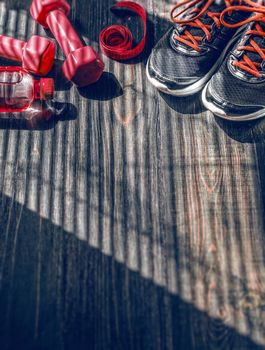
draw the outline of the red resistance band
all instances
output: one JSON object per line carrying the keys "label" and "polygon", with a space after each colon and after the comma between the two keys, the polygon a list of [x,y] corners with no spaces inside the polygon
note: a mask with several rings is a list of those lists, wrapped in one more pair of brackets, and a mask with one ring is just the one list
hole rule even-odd
{"label": "red resistance band", "polygon": [[100,34],[99,38],[101,51],[107,56],[113,59],[118,60],[126,60],[134,58],[140,54],[144,49],[146,43],[147,21],[146,16],[146,12],[144,8],[138,4],[131,1],[123,1],[118,3],[113,6],[114,9],[118,7],[124,7],[133,11],[139,15],[144,25],[144,35],[142,39],[138,45],[133,48],[133,39],[131,31],[126,27],[122,25],[112,25],[103,29]]}

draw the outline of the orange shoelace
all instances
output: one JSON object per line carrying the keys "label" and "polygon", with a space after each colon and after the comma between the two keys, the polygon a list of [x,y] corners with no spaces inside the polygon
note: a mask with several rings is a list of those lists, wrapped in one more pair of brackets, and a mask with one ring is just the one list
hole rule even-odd
{"label": "orange shoelace", "polygon": [[[251,1],[244,0],[251,7],[245,6],[235,6],[229,7],[223,11],[220,17],[220,22],[225,26],[229,28],[237,28],[248,23],[252,22],[256,22],[254,29],[248,30],[245,35],[252,35],[260,37],[265,39],[265,32],[261,27],[260,23],[265,23],[265,6],[260,5]],[[261,48],[259,44],[252,39],[249,40],[249,45],[245,46],[239,46],[237,49],[238,51],[253,52],[257,54],[261,58],[261,62],[254,61],[246,54],[243,55],[242,60],[236,60],[232,62],[233,65],[259,78],[263,75],[259,71],[259,67],[260,69],[264,60],[265,62],[265,48]],[[234,24],[227,23],[224,18],[227,13],[230,12],[237,10],[253,13],[256,15],[252,16],[245,20]]]}
{"label": "orange shoelace", "polygon": [[[170,14],[172,21],[181,25],[186,26],[193,28],[197,28],[201,29],[204,33],[207,41],[211,41],[211,24],[206,24],[202,22],[201,17],[205,14],[212,19],[218,28],[222,25],[232,28],[236,28],[247,23],[252,21],[252,19],[244,21],[232,26],[224,21],[224,15],[228,12],[230,16],[233,10],[239,10],[253,12],[258,8],[259,10],[262,6],[250,0],[223,0],[226,8],[223,12],[213,12],[209,11],[210,6],[214,4],[214,0],[185,0],[175,6],[174,6]],[[184,34],[176,35],[174,36],[175,40],[179,41],[183,43],[197,51],[200,52],[200,44],[204,36],[194,35],[187,29],[185,29]],[[194,16],[190,18],[186,19],[179,19],[179,15],[180,16],[188,11],[190,8],[191,10],[189,13],[190,15],[194,14]],[[260,25],[255,32],[259,31],[259,35],[264,35]],[[232,5],[236,2],[241,5],[236,6]],[[181,8],[184,7],[184,9],[178,12],[176,11]],[[262,16],[258,16],[259,21]],[[249,5],[247,6],[242,6],[242,4]],[[199,5],[196,8],[195,5]],[[193,7],[195,9],[191,9]]]}
{"label": "orange shoelace", "polygon": [[[210,6],[214,3],[214,0],[185,0],[175,6],[174,6],[170,14],[172,21],[179,24],[188,26],[194,28],[200,28],[204,33],[208,41],[212,40],[211,39],[211,24],[206,24],[202,22],[200,18],[205,14],[212,19],[218,28],[220,28],[221,24],[220,20],[221,12],[213,12],[209,11]],[[187,29],[186,29],[183,34],[175,35],[175,39],[183,43],[197,51],[200,52],[201,48],[199,46],[204,36],[194,35]],[[179,16],[186,12],[197,4],[202,5],[201,8],[197,7],[191,10],[189,14],[194,14],[193,18],[183,19],[178,19]],[[224,0],[224,2],[227,7],[231,7],[234,0]],[[177,13],[175,12],[184,5],[184,9]]]}

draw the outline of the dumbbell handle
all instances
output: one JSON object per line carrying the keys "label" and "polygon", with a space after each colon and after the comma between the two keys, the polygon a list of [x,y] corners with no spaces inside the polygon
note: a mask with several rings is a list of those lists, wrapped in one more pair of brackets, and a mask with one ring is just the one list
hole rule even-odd
{"label": "dumbbell handle", "polygon": [[71,52],[76,50],[84,46],[82,42],[67,17],[62,11],[58,10],[52,10],[48,15],[46,19],[47,24],[50,30],[56,39],[60,46],[66,56]]}
{"label": "dumbbell handle", "polygon": [[0,56],[5,57],[5,58],[17,61],[22,61],[23,55],[23,50],[26,44],[26,42],[6,36],[0,35]]}

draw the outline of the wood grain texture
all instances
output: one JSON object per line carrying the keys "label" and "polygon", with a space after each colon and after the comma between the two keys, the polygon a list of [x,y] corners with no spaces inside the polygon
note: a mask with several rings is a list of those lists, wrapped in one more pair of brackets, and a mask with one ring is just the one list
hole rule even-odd
{"label": "wood grain texture", "polygon": [[[128,349],[135,350],[185,349],[265,349],[265,317],[264,214],[265,192],[264,139],[265,125],[263,120],[253,123],[236,125],[221,121],[202,108],[199,95],[178,100],[158,93],[147,81],[145,74],[146,60],[151,47],[168,27],[167,14],[171,4],[168,0],[142,1],[149,14],[149,40],[145,54],[137,60],[126,64],[105,59],[106,73],[97,85],[79,90],[64,81],[60,68],[63,54],[58,50],[56,67],[50,75],[56,78],[57,100],[68,105],[58,121],[45,130],[28,130],[7,122],[0,123],[0,184],[1,188],[0,219],[0,350]],[[71,18],[86,42],[98,49],[98,33],[106,25],[118,22],[109,11],[112,0],[72,0]],[[24,39],[34,33],[45,34],[28,16],[29,1],[9,1],[0,2],[0,31]],[[138,38],[141,34],[141,27],[133,15],[127,21]]]}

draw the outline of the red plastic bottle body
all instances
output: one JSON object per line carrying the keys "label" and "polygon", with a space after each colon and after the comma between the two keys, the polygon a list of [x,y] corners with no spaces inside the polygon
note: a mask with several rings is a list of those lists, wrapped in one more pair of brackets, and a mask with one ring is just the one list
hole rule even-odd
{"label": "red plastic bottle body", "polygon": [[30,108],[35,100],[44,100],[52,98],[54,89],[53,83],[53,79],[45,79],[35,80],[27,71],[20,67],[0,67],[0,113],[22,112]]}

